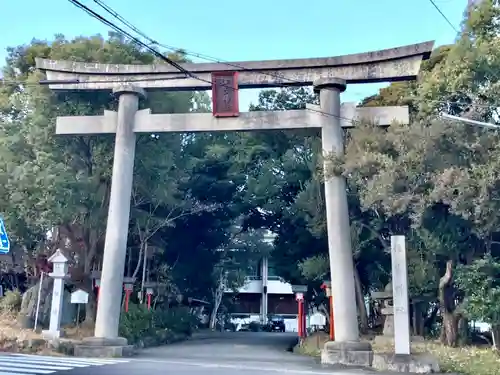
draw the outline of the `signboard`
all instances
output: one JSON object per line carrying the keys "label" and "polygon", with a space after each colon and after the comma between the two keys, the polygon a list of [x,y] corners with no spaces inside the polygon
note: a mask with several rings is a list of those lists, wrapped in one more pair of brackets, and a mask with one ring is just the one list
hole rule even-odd
{"label": "signboard", "polygon": [[87,304],[89,295],[86,291],[79,289],[71,293],[71,303],[74,304]]}
{"label": "signboard", "polygon": [[296,293],[296,299],[297,301],[301,301],[305,298],[304,297],[303,293]]}
{"label": "signboard", "polygon": [[212,98],[213,116],[218,117],[235,117],[239,115],[238,84],[238,72],[212,72]]}
{"label": "signboard", "polygon": [[4,223],[3,219],[0,216],[0,254],[5,254],[9,253],[10,249],[10,243]]}
{"label": "signboard", "polygon": [[395,354],[410,354],[410,323],[407,272],[406,250],[405,243],[405,236],[391,236],[391,249],[392,271],[393,297],[394,325],[395,338]]}

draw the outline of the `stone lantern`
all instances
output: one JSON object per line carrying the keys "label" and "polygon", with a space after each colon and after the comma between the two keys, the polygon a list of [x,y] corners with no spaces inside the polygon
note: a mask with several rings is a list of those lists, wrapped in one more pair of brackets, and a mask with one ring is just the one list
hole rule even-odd
{"label": "stone lantern", "polygon": [[51,306],[49,329],[42,332],[43,336],[49,339],[56,339],[61,337],[60,325],[61,319],[61,312],[63,303],[64,287],[64,280],[68,275],[68,260],[59,249],[47,260],[53,264],[53,271],[48,275],[54,279]]}

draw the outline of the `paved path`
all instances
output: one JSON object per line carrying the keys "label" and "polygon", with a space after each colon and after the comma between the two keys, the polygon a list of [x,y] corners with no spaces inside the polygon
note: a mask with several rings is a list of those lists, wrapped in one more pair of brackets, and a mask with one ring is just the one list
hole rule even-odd
{"label": "paved path", "polygon": [[287,351],[297,339],[293,334],[278,333],[228,332],[199,335],[192,340],[172,345],[145,349],[136,357],[125,360],[107,360],[95,359],[27,356],[19,355],[0,355],[0,375],[30,375],[43,374],[66,375],[229,375],[279,375],[285,373],[289,375],[322,375],[326,374],[345,375],[364,375],[373,374],[373,371],[352,370],[324,368],[313,358],[294,354]]}

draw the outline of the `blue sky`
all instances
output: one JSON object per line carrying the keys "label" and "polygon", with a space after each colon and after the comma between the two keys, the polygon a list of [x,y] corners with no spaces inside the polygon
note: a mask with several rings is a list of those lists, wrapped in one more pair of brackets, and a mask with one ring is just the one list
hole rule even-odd
{"label": "blue sky", "polygon": [[[308,2],[301,0],[257,0],[247,1],[225,0],[141,0],[105,0],[106,3],[146,34],[162,43],[230,61],[299,58],[333,56],[388,48],[431,40],[435,40],[437,45],[453,42],[456,34],[428,0],[312,0]],[[21,1],[1,1],[2,21],[0,25],[0,61],[5,61],[5,47],[28,43],[33,38],[50,40],[57,32],[69,37],[81,35],[107,34],[108,28],[65,0],[25,0]],[[436,0],[436,4],[458,29],[467,0]],[[383,84],[351,85],[343,95],[343,101],[357,101],[368,95],[375,93]],[[240,93],[242,111],[258,96],[256,90],[246,90]],[[105,14],[92,0],[79,0],[84,4]]]}

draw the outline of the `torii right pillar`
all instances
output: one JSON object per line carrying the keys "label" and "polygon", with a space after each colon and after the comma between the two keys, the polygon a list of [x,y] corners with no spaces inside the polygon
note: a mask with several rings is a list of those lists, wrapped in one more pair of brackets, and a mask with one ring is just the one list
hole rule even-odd
{"label": "torii right pillar", "polygon": [[322,364],[338,364],[364,366],[371,366],[373,359],[373,352],[370,344],[359,340],[358,318],[354,282],[354,268],[347,197],[346,179],[340,175],[332,175],[331,170],[328,166],[330,155],[342,156],[344,152],[344,137],[341,125],[341,107],[340,94],[346,90],[346,80],[335,78],[322,78],[314,82],[314,91],[319,92],[322,117],[322,145],[324,156],[324,177],[328,240],[331,280],[331,290],[335,303],[333,307],[334,315],[335,341],[326,342],[322,352],[321,359]]}

